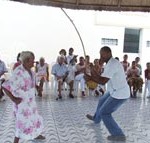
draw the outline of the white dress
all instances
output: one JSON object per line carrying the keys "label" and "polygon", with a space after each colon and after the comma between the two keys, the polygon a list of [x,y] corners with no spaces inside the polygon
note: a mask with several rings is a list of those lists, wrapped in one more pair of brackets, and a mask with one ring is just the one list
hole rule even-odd
{"label": "white dress", "polygon": [[22,102],[21,103],[17,105],[14,102],[14,112],[16,119],[16,129],[15,136],[19,138],[26,139],[33,139],[40,135],[43,129],[43,121],[42,117],[38,114],[38,112],[35,100],[35,75],[36,74],[32,73],[32,78],[29,74],[24,68],[22,65],[19,65],[14,71],[12,75],[9,80],[4,83],[3,86],[4,87],[10,91],[14,96],[22,98]]}
{"label": "white dress", "polygon": [[37,66],[37,70],[38,72],[36,74],[36,80],[37,84],[43,77],[46,82],[47,78],[47,71],[48,65],[49,64],[45,63],[44,64],[42,67],[39,63]]}

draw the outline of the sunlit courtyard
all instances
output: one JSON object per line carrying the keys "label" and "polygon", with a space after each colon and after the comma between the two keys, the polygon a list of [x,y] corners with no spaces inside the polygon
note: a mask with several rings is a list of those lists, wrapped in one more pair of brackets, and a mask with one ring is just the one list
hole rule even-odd
{"label": "sunlit courtyard", "polygon": [[[39,112],[42,116],[44,120],[44,126],[43,135],[47,138],[41,142],[48,143],[116,143],[116,142],[106,140],[109,133],[103,123],[95,124],[86,118],[86,114],[94,114],[99,98],[93,95],[87,91],[85,98],[80,95],[80,89],[78,93],[74,93],[75,98],[69,98],[67,89],[63,92],[62,99],[56,100],[58,94],[53,85],[53,81],[51,71],[51,66],[55,63],[61,49],[65,49],[68,56],[68,51],[70,47],[74,47],[74,54],[79,56],[89,55],[92,63],[96,58],[100,58],[99,52],[101,47],[106,45],[111,48],[113,56],[119,58],[122,62],[124,53],[128,55],[128,61],[131,63],[136,57],[140,57],[140,63],[142,66],[142,75],[144,82],[144,71],[146,67],[146,63],[150,61],[149,55],[150,51],[150,14],[138,12],[136,13],[129,12],[125,13],[121,12],[112,12],[88,10],[78,10],[64,9],[69,16],[77,28],[78,33],[73,25],[60,8],[44,6],[37,6],[4,0],[0,0],[0,60],[4,61],[8,69],[6,76],[7,80],[11,75],[13,65],[16,61],[17,54],[23,51],[32,51],[35,55],[35,61],[39,61],[40,57],[44,57],[49,66],[49,87],[46,92],[43,93],[43,97],[36,96],[36,100]],[[126,136],[126,143],[150,143],[150,100],[144,90],[145,82],[144,84],[142,93],[138,93],[136,98],[129,98],[126,103],[121,106],[113,115],[118,124],[121,126]],[[12,102],[7,96],[5,101],[0,101],[0,143],[13,143],[15,132],[15,118],[13,114]],[[126,30],[138,30],[138,48],[136,52],[127,48],[129,51],[125,51],[125,36]],[[25,141],[21,139],[19,143],[39,143],[42,141],[34,140]]]}
{"label": "sunlit courtyard", "polygon": [[[85,97],[81,97],[79,93],[74,99],[70,99],[67,94],[63,95],[63,99],[58,101],[55,100],[56,96],[50,90],[50,94],[46,95],[43,98],[35,96],[40,114],[44,117],[44,129],[43,134],[46,138],[45,143],[115,143],[117,142],[107,141],[107,137],[109,134],[102,121],[100,124],[96,125],[86,118],[86,113],[94,114],[99,97],[92,96],[90,95]],[[126,143],[149,143],[150,133],[150,122],[149,118],[150,114],[150,107],[149,109],[150,99],[148,98],[143,98],[143,94],[138,94],[138,98],[130,98],[118,111],[113,114],[115,119],[122,128],[125,133],[127,137],[126,139]],[[5,102],[0,102],[0,143],[12,143],[13,141],[15,131],[14,122],[14,117],[12,113],[12,103],[8,98]],[[30,141],[20,140],[21,143],[40,143],[40,141],[32,140]],[[117,143],[122,143],[121,141]]]}

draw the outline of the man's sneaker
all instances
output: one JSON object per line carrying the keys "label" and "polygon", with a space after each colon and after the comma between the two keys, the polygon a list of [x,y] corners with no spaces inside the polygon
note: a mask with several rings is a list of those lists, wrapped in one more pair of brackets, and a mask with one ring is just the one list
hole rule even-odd
{"label": "man's sneaker", "polygon": [[93,116],[88,114],[86,116],[88,119],[93,121]]}
{"label": "man's sneaker", "polygon": [[126,141],[126,137],[124,135],[120,135],[116,136],[111,135],[107,137],[108,140],[115,141]]}
{"label": "man's sneaker", "polygon": [[70,99],[71,98],[73,98],[75,97],[71,94],[69,94]]}

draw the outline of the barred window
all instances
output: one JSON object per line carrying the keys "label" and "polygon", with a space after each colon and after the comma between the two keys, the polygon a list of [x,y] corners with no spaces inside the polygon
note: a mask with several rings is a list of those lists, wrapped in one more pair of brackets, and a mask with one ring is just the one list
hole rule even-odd
{"label": "barred window", "polygon": [[139,43],[140,33],[140,29],[131,29],[125,28],[124,43],[124,47],[123,52],[130,53],[139,53]]}
{"label": "barred window", "polygon": [[112,45],[117,46],[118,44],[118,39],[112,39],[106,38],[102,38],[101,40],[101,44],[104,45]]}
{"label": "barred window", "polygon": [[150,41],[146,41],[146,46],[149,47],[150,47]]}

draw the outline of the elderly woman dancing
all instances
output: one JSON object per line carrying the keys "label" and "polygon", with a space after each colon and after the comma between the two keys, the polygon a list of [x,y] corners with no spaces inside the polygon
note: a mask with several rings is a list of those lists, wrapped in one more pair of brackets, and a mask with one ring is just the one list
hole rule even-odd
{"label": "elderly woman dancing", "polygon": [[30,69],[33,67],[34,63],[34,58],[35,58],[33,53],[29,51],[25,51],[20,54],[21,61],[21,65],[20,65],[13,71],[12,75],[9,80],[3,83],[2,87],[5,92],[10,98],[13,101],[14,105],[14,112],[16,119],[16,127],[15,125],[16,130],[15,134],[14,143],[19,143],[19,138],[28,140],[33,139],[45,139],[45,137],[41,135],[43,128],[43,121],[42,117],[38,114],[37,108],[35,100],[35,73]]}

